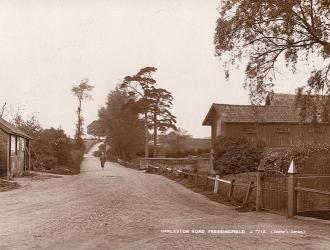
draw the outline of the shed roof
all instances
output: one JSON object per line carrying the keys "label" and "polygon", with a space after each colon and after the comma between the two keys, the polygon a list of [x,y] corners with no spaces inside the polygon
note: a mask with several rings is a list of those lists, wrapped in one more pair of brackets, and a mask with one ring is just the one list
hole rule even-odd
{"label": "shed roof", "polygon": [[222,121],[229,123],[252,123],[256,122],[265,123],[299,123],[299,116],[293,107],[285,106],[264,106],[242,105],[217,104],[213,103],[206,117],[203,122],[203,125],[210,126],[212,122],[216,117],[220,116]]}
{"label": "shed roof", "polygon": [[0,129],[4,131],[9,134],[13,135],[17,135],[27,139],[33,139],[32,137],[28,135],[20,129],[14,126],[2,118],[0,118]]}

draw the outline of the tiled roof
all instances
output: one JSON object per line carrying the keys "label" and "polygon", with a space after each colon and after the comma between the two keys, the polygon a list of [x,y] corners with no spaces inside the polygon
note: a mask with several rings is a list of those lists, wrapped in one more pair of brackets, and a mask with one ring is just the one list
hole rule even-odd
{"label": "tiled roof", "polygon": [[224,121],[229,122],[254,122],[257,120],[260,122],[299,122],[299,118],[296,113],[293,109],[287,106],[260,106],[244,105],[246,106],[240,105],[226,105],[216,104],[215,107],[218,112],[221,112]]}
{"label": "tiled roof", "polygon": [[203,125],[211,125],[212,121],[216,115],[221,117],[224,122],[233,123],[252,123],[256,122],[267,123],[299,123],[299,116],[293,107],[285,106],[264,106],[242,105],[214,104],[213,104],[210,110],[203,123]]}
{"label": "tiled roof", "polygon": [[268,101],[268,105],[277,106],[289,106],[294,107],[296,98],[296,95],[292,94],[273,93],[270,93],[267,97],[266,102],[266,106]]}
{"label": "tiled roof", "polygon": [[8,122],[1,118],[0,119],[0,129],[1,129],[7,133],[9,134],[16,135],[23,137],[23,138],[32,139],[32,137],[31,137],[24,132],[20,129],[14,126]]}

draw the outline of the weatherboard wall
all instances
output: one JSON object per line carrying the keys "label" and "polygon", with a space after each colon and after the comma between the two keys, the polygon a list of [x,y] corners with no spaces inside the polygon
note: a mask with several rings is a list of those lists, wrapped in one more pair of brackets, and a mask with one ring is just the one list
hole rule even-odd
{"label": "weatherboard wall", "polygon": [[262,123],[258,124],[252,123],[227,123],[225,136],[245,136],[250,142],[255,143],[261,141],[265,143],[267,147],[287,147],[294,144],[309,143],[326,143],[330,144],[330,125],[315,125],[308,124],[304,125],[296,123]]}
{"label": "weatherboard wall", "polygon": [[0,175],[2,176],[6,175],[7,171],[8,159],[8,147],[9,135],[2,130],[0,130]]}

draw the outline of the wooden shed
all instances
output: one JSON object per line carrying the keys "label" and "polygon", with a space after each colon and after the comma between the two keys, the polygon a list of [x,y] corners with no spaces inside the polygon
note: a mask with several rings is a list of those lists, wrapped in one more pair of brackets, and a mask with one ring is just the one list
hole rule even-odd
{"label": "wooden shed", "polygon": [[245,136],[251,143],[264,142],[267,148],[284,148],[293,145],[317,143],[322,144],[330,144],[330,124],[319,121],[316,125],[309,121],[302,122],[299,114],[299,110],[295,106],[295,96],[288,94],[274,94],[267,96],[266,105],[255,106],[251,105],[245,105],[213,104],[203,122],[203,126],[211,126],[212,147],[219,136]]}
{"label": "wooden shed", "polygon": [[5,119],[0,118],[0,175],[9,178],[16,176],[21,176],[25,171],[30,169],[31,156],[30,153],[30,141],[32,138],[20,129],[16,127],[4,120]]}

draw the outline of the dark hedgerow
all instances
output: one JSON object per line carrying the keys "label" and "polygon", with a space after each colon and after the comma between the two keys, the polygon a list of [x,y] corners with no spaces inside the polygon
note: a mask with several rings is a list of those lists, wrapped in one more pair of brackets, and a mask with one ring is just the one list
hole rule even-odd
{"label": "dark hedgerow", "polygon": [[291,161],[294,160],[298,173],[304,174],[306,171],[321,174],[330,174],[330,169],[329,165],[330,161],[330,145],[326,144],[321,144],[315,143],[313,144],[303,144],[293,145],[287,148],[279,150],[269,150],[264,158],[265,162],[264,169],[266,174],[283,173],[281,174],[286,175]]}
{"label": "dark hedgerow", "polygon": [[259,163],[263,156],[264,145],[261,143],[254,144],[250,143],[246,137],[238,136],[231,137],[219,136],[216,141],[214,148],[214,168],[220,175],[233,174],[256,171],[258,167]]}

